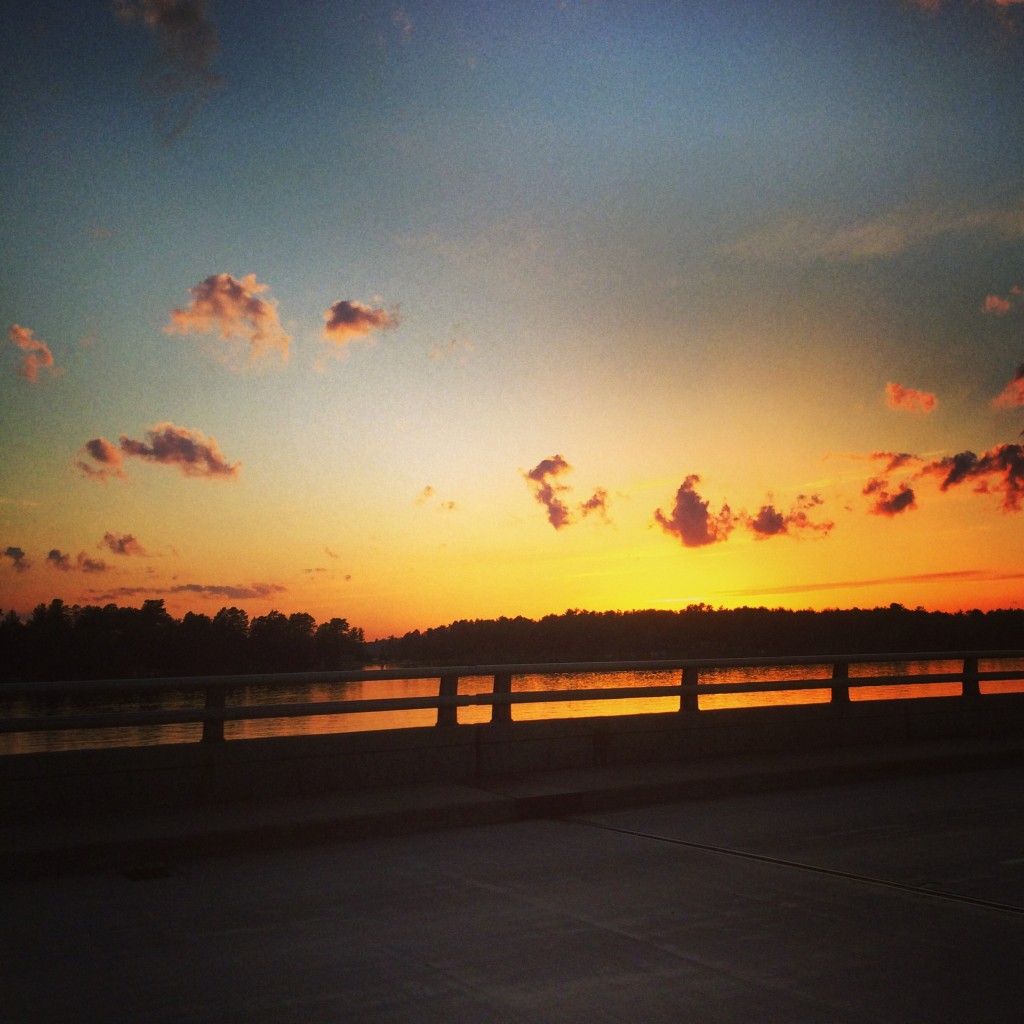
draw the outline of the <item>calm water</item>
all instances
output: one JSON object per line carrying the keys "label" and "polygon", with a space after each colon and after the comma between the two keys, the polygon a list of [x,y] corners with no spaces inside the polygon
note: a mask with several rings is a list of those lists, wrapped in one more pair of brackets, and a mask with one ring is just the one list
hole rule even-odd
{"label": "calm water", "polygon": [[[190,742],[199,740],[201,724],[142,726],[21,734],[0,734],[0,754]],[[225,723],[227,740],[280,735],[313,734],[434,726],[437,712],[427,709]],[[431,696],[437,693],[437,679],[419,680],[381,680],[282,687],[271,690],[243,687],[229,694],[228,705],[321,702],[389,697]],[[894,662],[850,666],[851,700],[902,699],[927,696],[954,697],[960,694],[960,683],[924,683],[899,686],[857,687],[855,679],[886,675],[960,671],[962,662],[954,661]],[[514,721],[667,712],[678,711],[678,698],[639,697],[620,700],[596,700],[526,704],[512,707]],[[677,685],[679,671],[652,672],[528,675],[514,676],[513,691],[575,690],[633,686]],[[829,688],[748,694],[700,694],[699,706],[702,711],[733,707],[822,703],[830,701]],[[711,688],[716,684],[829,677],[830,664],[727,669],[701,673],[701,683]],[[66,714],[87,709],[90,705],[70,700],[44,702],[0,701],[2,717],[49,714]],[[202,706],[202,695],[179,693],[148,701],[119,704],[123,709],[187,708]],[[460,694],[490,692],[491,676],[469,676],[459,679]],[[459,708],[458,719],[461,725],[489,721],[489,706]],[[980,671],[1024,670],[1024,658],[980,662]],[[981,684],[982,692],[1024,692],[1024,679]]]}

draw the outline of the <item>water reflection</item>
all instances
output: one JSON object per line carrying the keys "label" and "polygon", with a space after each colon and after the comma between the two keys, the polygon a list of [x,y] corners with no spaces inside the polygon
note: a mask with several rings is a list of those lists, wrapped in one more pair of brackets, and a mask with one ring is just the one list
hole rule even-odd
{"label": "water reflection", "polygon": [[[830,678],[831,663],[808,665],[712,669],[700,674],[699,710],[711,712],[726,708],[826,703],[831,699],[831,686],[757,693],[714,693],[722,684]],[[0,734],[0,755],[61,750],[197,742],[203,726],[192,723]],[[436,709],[408,710],[258,719],[225,723],[226,740],[288,735],[307,735],[435,726],[438,717]],[[403,697],[434,697],[438,691],[437,678],[418,680],[373,680],[281,686],[272,690],[262,687],[241,687],[228,693],[227,706],[291,704]],[[850,664],[849,687],[851,701],[960,696],[959,682],[872,686],[858,686],[856,681],[893,675],[921,675],[961,671],[961,660]],[[513,721],[678,712],[679,696],[529,703],[512,706]],[[607,673],[520,675],[513,677],[513,692],[575,691],[627,687],[674,686],[680,682],[680,670]],[[72,714],[112,707],[101,699],[63,698],[48,701],[4,700],[0,691],[0,716],[13,717]],[[116,710],[202,708],[202,694],[181,691],[143,700],[119,700]],[[462,696],[492,692],[492,675],[460,677],[458,691]],[[484,723],[491,719],[490,705],[474,705],[457,709],[458,724]],[[979,671],[1024,671],[1024,658],[982,661]],[[1024,692],[1024,679],[981,683],[981,693]]]}

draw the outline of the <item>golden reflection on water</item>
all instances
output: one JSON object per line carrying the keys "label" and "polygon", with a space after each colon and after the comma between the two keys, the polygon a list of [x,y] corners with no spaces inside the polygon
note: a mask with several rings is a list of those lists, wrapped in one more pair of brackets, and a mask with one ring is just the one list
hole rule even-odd
{"label": "golden reflection on water", "polygon": [[[831,699],[831,686],[800,690],[780,690],[763,693],[713,693],[716,685],[741,682],[829,679],[832,663],[709,670],[700,674],[699,710],[712,711],[728,708],[828,703]],[[225,740],[263,737],[430,727],[437,723],[437,709],[404,710],[231,721],[225,723]],[[0,734],[0,755],[58,750],[197,742],[203,726],[198,724]],[[355,682],[281,687],[271,691],[258,687],[243,687],[228,694],[228,706],[265,705],[437,695],[438,678],[418,680],[368,680]],[[961,660],[851,664],[849,683],[851,701],[960,696],[959,682],[858,686],[856,680],[889,675],[919,675],[961,671]],[[679,712],[679,696],[543,702],[512,705],[513,721]],[[675,686],[680,682],[680,670],[615,673],[520,675],[513,677],[513,692],[573,691],[635,686]],[[67,714],[84,708],[63,700],[56,705],[41,706],[18,700],[0,707],[0,715]],[[463,695],[491,693],[492,675],[460,677],[458,692]],[[491,719],[490,705],[474,705],[457,709],[458,724],[481,724]],[[167,694],[160,707],[202,707],[202,696],[194,693]],[[981,693],[1024,692],[1024,680],[981,682]],[[1024,670],[1024,658],[979,663],[979,671]],[[122,709],[141,708],[140,702],[123,702]],[[144,707],[158,706],[151,699]]]}

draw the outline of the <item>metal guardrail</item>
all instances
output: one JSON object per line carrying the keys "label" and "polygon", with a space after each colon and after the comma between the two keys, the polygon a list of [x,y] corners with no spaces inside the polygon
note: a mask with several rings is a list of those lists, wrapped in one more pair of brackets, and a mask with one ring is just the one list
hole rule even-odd
{"label": "metal guardrail", "polygon": [[[437,726],[456,726],[459,707],[491,706],[491,724],[511,723],[513,705],[546,702],[610,701],[651,697],[677,697],[681,713],[698,713],[700,695],[776,692],[828,688],[832,704],[849,704],[850,688],[937,683],[960,683],[962,700],[980,699],[982,681],[1024,680],[1024,651],[981,651],[977,652],[933,652],[722,659],[510,664],[220,676],[5,684],[0,689],[0,700],[103,697],[112,705],[120,698],[155,698],[170,692],[205,694],[203,707],[187,708],[102,709],[63,714],[11,716],[0,719],[0,734],[131,726],[203,723],[202,742],[224,741],[224,722],[389,711],[435,709]],[[427,696],[268,704],[227,704],[228,692],[242,688],[272,689],[284,685],[438,679],[437,693]],[[511,684],[515,676],[606,674],[679,671],[678,684],[516,692]],[[734,683],[702,683],[701,674],[724,669],[767,669],[802,665],[829,666],[828,676],[800,679],[775,679]],[[960,661],[960,671],[850,676],[850,666],[885,662],[906,663]],[[462,695],[457,690],[461,677],[492,677],[491,691]],[[1021,667],[1009,670],[979,671],[981,661],[1021,659]]]}

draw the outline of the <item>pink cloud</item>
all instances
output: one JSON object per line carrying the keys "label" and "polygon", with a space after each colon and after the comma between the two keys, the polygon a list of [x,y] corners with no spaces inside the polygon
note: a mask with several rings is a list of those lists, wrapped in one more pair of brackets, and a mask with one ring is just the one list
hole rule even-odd
{"label": "pink cloud", "polygon": [[238,475],[241,464],[228,462],[220,451],[215,439],[205,437],[202,433],[164,422],[147,429],[145,441],[121,435],[118,448],[102,437],[85,442],[84,453],[100,465],[95,466],[83,459],[77,461],[76,466],[88,476],[104,480],[111,476],[126,477],[122,464],[126,456],[160,464],[177,466],[185,476],[233,478]]}
{"label": "pink cloud", "polygon": [[163,329],[169,334],[218,334],[221,340],[232,343],[226,353],[221,356],[223,362],[236,362],[241,346],[248,344],[248,365],[276,351],[284,362],[288,359],[290,338],[279,322],[276,301],[260,298],[260,294],[268,289],[267,285],[257,283],[255,273],[238,280],[229,274],[223,273],[209,276],[189,290],[193,298],[188,307],[172,310],[171,323]]}
{"label": "pink cloud", "polygon": [[709,502],[702,499],[695,489],[695,485],[701,481],[699,475],[693,474],[686,477],[676,494],[675,504],[670,514],[664,514],[660,508],[655,511],[655,519],[665,532],[678,537],[685,547],[698,547],[725,541],[738,522],[738,517],[733,514],[728,504],[724,504],[716,514],[709,511]]}
{"label": "pink cloud", "polygon": [[1021,364],[1017,369],[1013,378],[1007,384],[1001,394],[994,399],[992,403],[996,408],[1012,408],[1017,406],[1024,405],[1024,364]]}
{"label": "pink cloud", "polygon": [[57,372],[53,356],[46,343],[33,337],[33,331],[14,323],[9,330],[9,338],[24,354],[18,373],[29,381],[35,383],[39,378],[40,371],[45,370],[52,372]]}
{"label": "pink cloud", "polygon": [[230,478],[237,476],[241,463],[229,463],[222,454],[213,438],[208,439],[200,432],[177,426],[168,421],[147,429],[146,440],[135,440],[122,435],[120,439],[120,448],[127,455],[160,464],[175,465],[187,476],[223,477]]}
{"label": "pink cloud", "polygon": [[340,300],[333,303],[324,315],[325,324],[322,337],[342,350],[352,341],[366,339],[376,330],[394,329],[399,325],[398,312],[389,312],[380,308],[375,308],[354,300]]}
{"label": "pink cloud", "polygon": [[76,466],[85,474],[95,479],[105,480],[111,477],[125,477],[123,466],[123,456],[120,450],[110,442],[101,437],[87,441],[83,448],[83,455],[93,460],[98,465],[94,465],[83,458],[76,461]]}
{"label": "pink cloud", "polygon": [[986,297],[982,307],[982,312],[989,313],[1001,316],[1010,312],[1012,305],[1010,301],[993,294]]}
{"label": "pink cloud", "polygon": [[568,525],[571,521],[570,511],[566,503],[558,495],[569,490],[567,485],[556,483],[557,478],[564,473],[570,472],[572,468],[561,455],[555,455],[541,461],[538,465],[524,474],[525,479],[531,484],[536,500],[547,509],[548,520],[556,530]]}
{"label": "pink cloud", "polygon": [[885,388],[889,407],[896,409],[904,409],[914,412],[930,413],[937,406],[937,399],[934,394],[914,389],[906,388],[895,382],[888,382]]}

